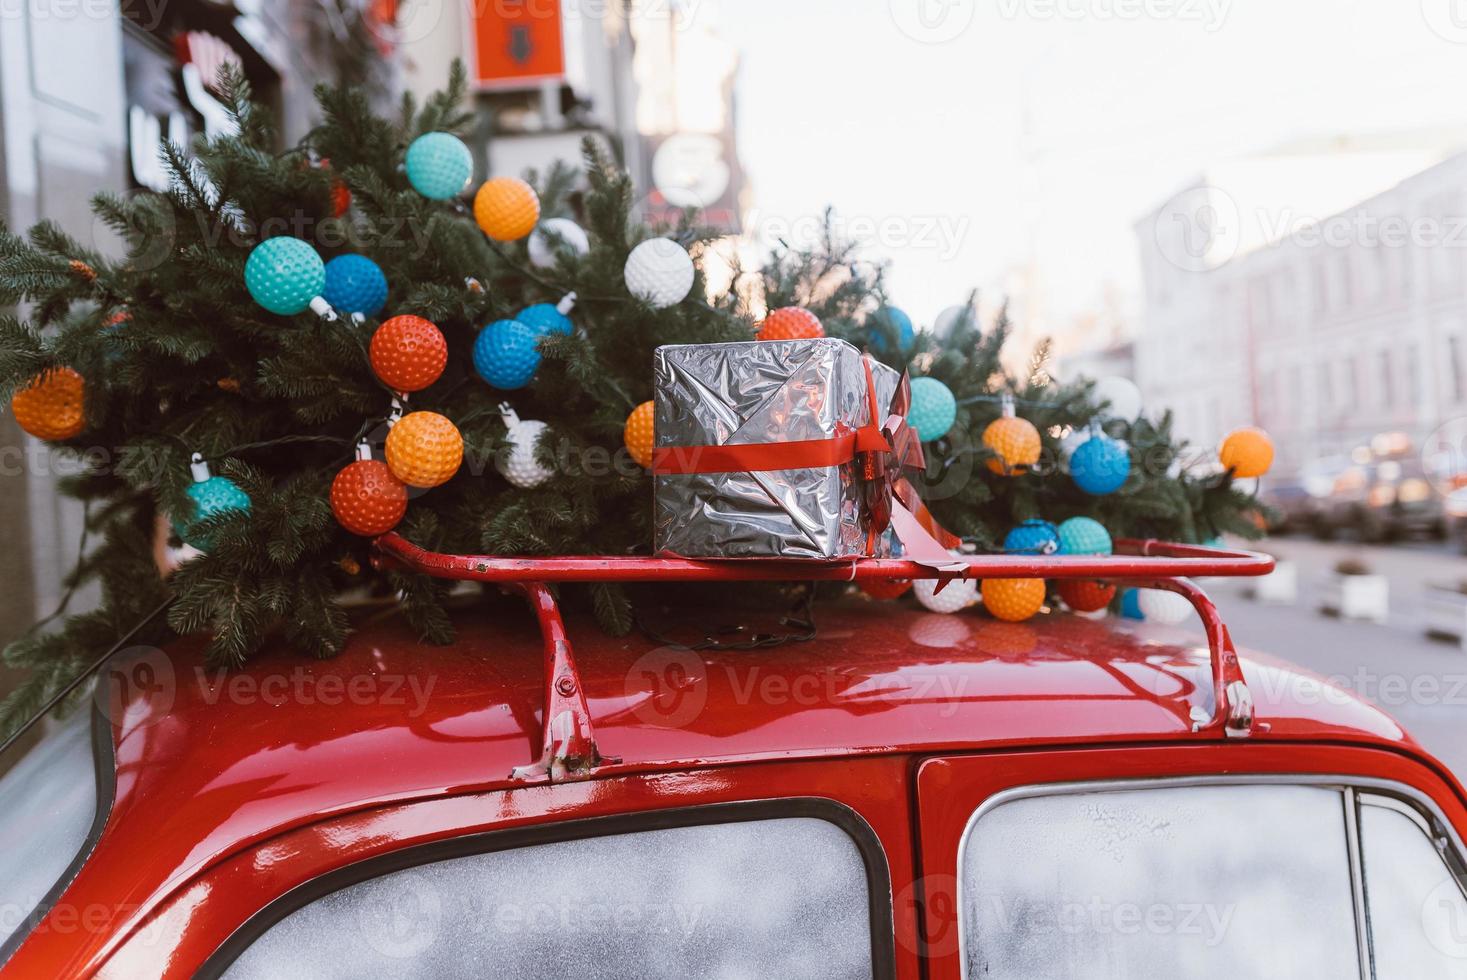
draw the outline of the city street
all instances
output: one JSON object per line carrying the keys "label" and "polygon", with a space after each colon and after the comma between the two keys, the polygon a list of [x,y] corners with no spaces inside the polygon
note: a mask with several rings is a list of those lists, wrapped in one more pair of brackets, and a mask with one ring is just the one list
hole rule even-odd
{"label": "city street", "polygon": [[[1247,580],[1211,579],[1203,583],[1221,610],[1239,647],[1268,653],[1290,661],[1380,704],[1461,777],[1467,780],[1467,653],[1455,642],[1427,637],[1423,627],[1422,596],[1426,583],[1455,583],[1467,577],[1467,560],[1446,547],[1426,545],[1362,546],[1351,543],[1323,543],[1298,538],[1275,538],[1260,546],[1281,559],[1295,560],[1299,571],[1299,597],[1294,606],[1267,604],[1248,597],[1251,585]],[[1360,559],[1390,580],[1390,614],[1385,625],[1338,619],[1318,611],[1325,584],[1335,563],[1346,558]]]}

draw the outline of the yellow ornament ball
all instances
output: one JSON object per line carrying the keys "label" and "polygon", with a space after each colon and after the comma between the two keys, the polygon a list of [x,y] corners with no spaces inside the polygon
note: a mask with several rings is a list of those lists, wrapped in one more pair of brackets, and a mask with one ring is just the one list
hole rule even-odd
{"label": "yellow ornament ball", "polygon": [[638,405],[629,415],[624,426],[624,443],[632,458],[642,467],[651,468],[654,445],[654,402],[649,400]]}
{"label": "yellow ornament ball", "polygon": [[71,367],[57,367],[37,376],[24,388],[11,397],[11,410],[20,427],[34,437],[50,441],[59,441],[75,438],[84,428],[84,378]]}
{"label": "yellow ornament ball", "polygon": [[385,454],[387,465],[397,479],[410,486],[421,488],[435,487],[449,480],[459,470],[463,454],[463,440],[457,427],[443,415],[428,411],[417,411],[404,416],[393,424],[386,439]]}
{"label": "yellow ornament ball", "polygon": [[1268,435],[1260,429],[1252,427],[1243,427],[1232,431],[1224,439],[1219,450],[1219,457],[1224,469],[1231,469],[1237,478],[1253,478],[1263,476],[1270,468],[1274,457],[1274,446]]}
{"label": "yellow ornament ball", "polygon": [[1019,622],[1029,619],[1043,607],[1046,595],[1045,579],[1021,578],[1007,579],[986,579],[982,581],[981,590],[984,607],[996,618],[1009,622]]}
{"label": "yellow ornament ball", "polygon": [[987,426],[982,437],[983,444],[994,452],[995,456],[986,461],[990,470],[1001,475],[1017,475],[1028,471],[1039,459],[1041,451],[1041,440],[1037,429],[1026,419],[1015,417],[999,417]]}
{"label": "yellow ornament ball", "polygon": [[496,241],[512,241],[527,237],[534,229],[539,220],[540,204],[536,192],[528,183],[516,177],[496,177],[485,182],[476,193],[474,201],[474,213],[476,221],[487,236]]}

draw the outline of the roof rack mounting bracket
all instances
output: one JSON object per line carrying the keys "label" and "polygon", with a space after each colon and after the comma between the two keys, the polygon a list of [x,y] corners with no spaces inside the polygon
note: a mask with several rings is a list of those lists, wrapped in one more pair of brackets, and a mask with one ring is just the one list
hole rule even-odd
{"label": "roof rack mounting bracket", "polygon": [[621,761],[603,757],[598,749],[592,720],[573,653],[555,596],[544,582],[508,583],[505,588],[522,593],[530,603],[538,619],[544,643],[545,692],[541,757],[536,762],[514,768],[509,777],[517,781],[554,783],[590,778],[601,765]]}

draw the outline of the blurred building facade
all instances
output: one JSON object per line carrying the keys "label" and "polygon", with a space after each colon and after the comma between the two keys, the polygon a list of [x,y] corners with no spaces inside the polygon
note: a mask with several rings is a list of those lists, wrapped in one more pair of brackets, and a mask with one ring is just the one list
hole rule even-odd
{"label": "blurred building facade", "polygon": [[[390,71],[392,35],[380,9],[352,0],[306,5],[283,0],[162,0],[132,4],[16,4],[0,20],[0,220],[20,231],[45,218],[55,222],[86,246],[112,253],[120,244],[91,215],[89,203],[94,193],[166,186],[166,177],[157,161],[158,140],[164,136],[182,143],[221,124],[222,110],[209,87],[219,64],[229,60],[242,66],[258,97],[277,110],[284,141],[295,142],[311,124],[311,87],[336,75],[344,57],[366,58],[376,72]],[[81,536],[81,509],[55,494],[55,478],[67,466],[18,430],[8,412],[0,415],[0,537],[10,548],[0,596],[0,643],[13,638],[56,604]]]}
{"label": "blurred building facade", "polygon": [[[1412,162],[1441,153],[1414,150],[1349,161],[1354,171],[1346,180],[1331,180],[1328,165],[1301,173],[1302,187],[1285,179],[1262,182],[1272,200],[1239,191],[1249,183],[1211,173],[1171,198],[1136,224],[1145,286],[1145,312],[1135,348],[1136,378],[1152,407],[1173,409],[1179,433],[1208,448],[1236,425],[1259,425],[1271,433],[1278,451],[1273,476],[1292,480],[1316,461],[1341,457],[1384,440],[1400,451],[1404,439],[1415,445],[1447,418],[1467,412],[1467,177],[1467,154],[1455,155],[1423,168]],[[1384,188],[1339,204],[1342,188],[1373,185]],[[1406,167],[1417,171],[1401,180],[1391,173]]]}

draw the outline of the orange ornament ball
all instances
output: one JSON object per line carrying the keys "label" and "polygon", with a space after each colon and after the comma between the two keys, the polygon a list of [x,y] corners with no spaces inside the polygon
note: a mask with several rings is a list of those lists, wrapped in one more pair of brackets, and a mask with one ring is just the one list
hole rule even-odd
{"label": "orange ornament ball", "polygon": [[395,477],[410,487],[431,488],[446,482],[458,471],[463,455],[463,440],[456,426],[443,415],[428,411],[417,411],[404,416],[393,424],[387,436],[385,447],[386,463]]}
{"label": "orange ornament ball", "polygon": [[1098,581],[1088,580],[1068,579],[1059,582],[1056,589],[1059,596],[1071,610],[1079,612],[1093,612],[1105,608],[1113,600],[1116,590],[1114,585]]}
{"label": "orange ornament ball", "polygon": [[1219,458],[1224,469],[1232,470],[1235,477],[1244,479],[1259,477],[1265,474],[1271,466],[1274,458],[1274,446],[1269,436],[1259,428],[1245,427],[1231,431],[1224,439],[1219,450]]}
{"label": "orange ornament ball", "polygon": [[438,380],[446,366],[448,353],[444,336],[434,324],[420,316],[400,315],[386,320],[374,332],[369,349],[369,357],[373,371],[384,384],[398,392],[414,392],[428,387]]}
{"label": "orange ornament ball", "polygon": [[654,423],[655,403],[650,400],[639,404],[630,414],[625,422],[623,436],[625,446],[632,457],[641,467],[650,468],[652,464],[654,444]]}
{"label": "orange ornament ball", "polygon": [[767,314],[755,338],[762,341],[819,338],[825,335],[821,322],[812,312],[800,306],[789,306],[776,309]]}
{"label": "orange ornament ball", "polygon": [[71,367],[57,367],[37,376],[24,388],[11,397],[11,410],[17,422],[24,431],[37,438],[50,441],[63,441],[79,435],[84,427],[84,378]]}
{"label": "orange ornament ball", "polygon": [[534,229],[540,217],[540,202],[534,189],[523,180],[513,177],[496,177],[485,182],[476,193],[474,201],[474,213],[476,221],[487,236],[496,241],[512,241],[527,237]]}
{"label": "orange ornament ball", "polygon": [[859,586],[862,592],[876,600],[889,600],[898,598],[912,588],[911,580],[894,579],[874,579],[861,582]]}
{"label": "orange ornament ball", "polygon": [[358,535],[372,537],[390,532],[403,518],[408,502],[407,489],[384,462],[367,458],[358,460],[343,468],[334,479],[330,492],[330,505],[337,520],[347,531]]}
{"label": "orange ornament ball", "polygon": [[987,426],[982,437],[983,444],[994,452],[995,456],[986,460],[989,470],[1001,475],[1017,475],[1027,472],[1039,459],[1041,451],[1041,440],[1037,429],[1026,419],[1015,417],[999,417]]}
{"label": "orange ornament ball", "polygon": [[1009,579],[985,579],[982,583],[981,590],[984,606],[995,618],[1008,622],[1021,622],[1035,615],[1043,606],[1046,595],[1045,579],[1029,578],[1013,578]]}

